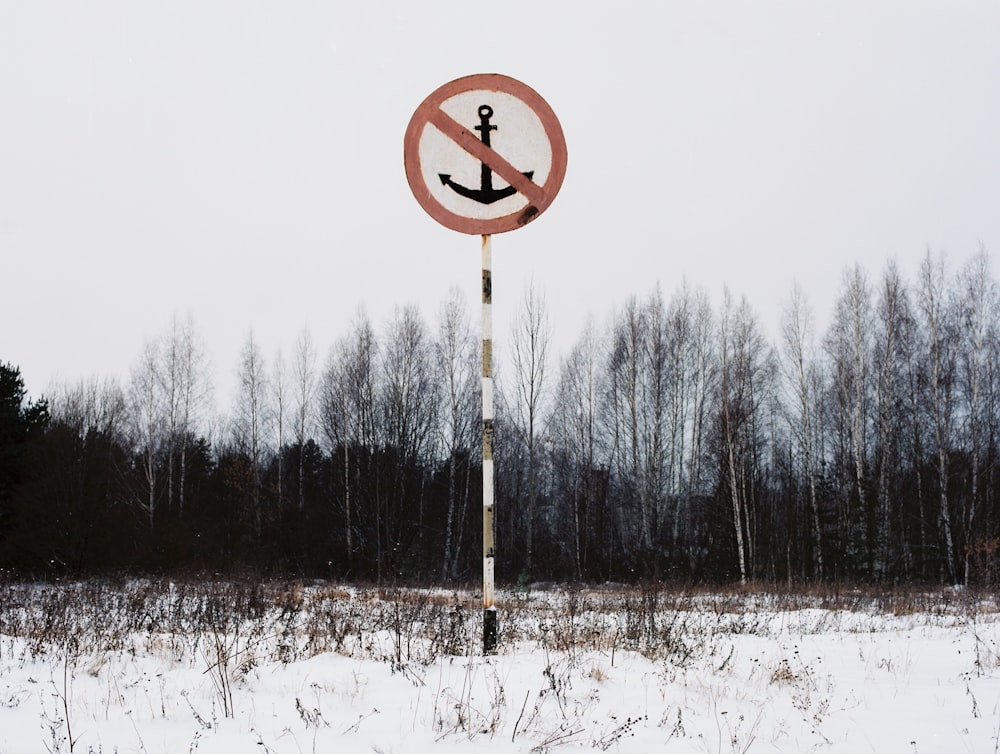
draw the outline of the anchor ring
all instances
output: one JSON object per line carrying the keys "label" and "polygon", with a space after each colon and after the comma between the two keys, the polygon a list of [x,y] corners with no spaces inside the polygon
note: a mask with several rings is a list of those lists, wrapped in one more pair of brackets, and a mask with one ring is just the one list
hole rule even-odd
{"label": "anchor ring", "polygon": [[490,119],[493,115],[493,109],[488,105],[481,105],[478,110],[478,113],[481,119]]}

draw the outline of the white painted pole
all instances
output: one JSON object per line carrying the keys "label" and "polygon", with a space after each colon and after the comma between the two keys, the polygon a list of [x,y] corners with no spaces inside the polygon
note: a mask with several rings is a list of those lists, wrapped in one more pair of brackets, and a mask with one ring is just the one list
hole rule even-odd
{"label": "white painted pole", "polygon": [[483,429],[482,453],[483,495],[483,599],[484,617],[483,640],[484,655],[494,653],[497,643],[497,615],[494,600],[494,503],[493,428],[494,413],[492,356],[493,352],[492,327],[492,252],[490,235],[482,235],[482,407]]}

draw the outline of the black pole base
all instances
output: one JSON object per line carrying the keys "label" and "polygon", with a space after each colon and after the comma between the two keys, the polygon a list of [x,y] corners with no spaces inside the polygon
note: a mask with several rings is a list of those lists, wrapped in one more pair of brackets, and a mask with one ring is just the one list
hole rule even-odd
{"label": "black pole base", "polygon": [[484,610],[483,633],[483,650],[485,655],[495,654],[498,635],[497,610],[488,608]]}

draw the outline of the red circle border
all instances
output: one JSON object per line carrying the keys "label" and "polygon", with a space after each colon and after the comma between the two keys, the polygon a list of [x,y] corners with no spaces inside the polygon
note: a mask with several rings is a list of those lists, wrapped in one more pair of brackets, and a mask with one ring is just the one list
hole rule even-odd
{"label": "red circle border", "polygon": [[[567,167],[567,153],[565,139],[560,123],[548,103],[532,88],[515,79],[499,74],[476,74],[457,79],[438,88],[423,101],[411,117],[404,138],[404,162],[407,179],[412,192],[420,205],[432,218],[449,229],[472,235],[488,235],[506,232],[520,228],[537,218],[549,206],[561,187]],[[458,94],[474,90],[504,92],[521,100],[539,117],[552,150],[552,165],[545,182],[541,187],[542,199],[508,215],[487,219],[465,217],[446,208],[432,195],[423,178],[419,150],[420,138],[432,115],[444,101]]]}

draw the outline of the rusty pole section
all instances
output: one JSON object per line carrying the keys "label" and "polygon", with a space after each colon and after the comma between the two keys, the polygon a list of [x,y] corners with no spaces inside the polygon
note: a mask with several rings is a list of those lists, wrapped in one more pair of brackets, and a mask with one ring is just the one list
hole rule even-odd
{"label": "rusty pole section", "polygon": [[494,653],[497,643],[497,616],[494,600],[494,475],[492,448],[494,411],[492,355],[493,351],[492,330],[492,252],[490,235],[482,235],[482,404],[483,426],[482,454],[483,494],[483,603],[484,613],[483,644],[484,654]]}

